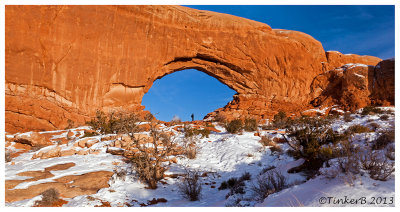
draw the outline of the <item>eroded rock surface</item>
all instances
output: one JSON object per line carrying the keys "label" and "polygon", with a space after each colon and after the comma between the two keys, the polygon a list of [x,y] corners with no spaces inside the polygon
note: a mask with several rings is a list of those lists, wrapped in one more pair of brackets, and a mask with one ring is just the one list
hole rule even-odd
{"label": "eroded rock surface", "polygon": [[343,66],[326,72],[317,76],[311,85],[312,94],[314,95],[314,99],[310,102],[316,107],[335,105],[340,105],[343,109],[353,111],[371,104],[380,105],[394,105],[394,60],[392,59],[381,61],[377,66],[370,66],[362,64],[348,64]]}
{"label": "eroded rock surface", "polygon": [[369,76],[370,80],[372,78],[369,89],[371,93],[371,99],[374,104],[382,105],[386,106],[395,104],[395,59],[385,60],[380,62],[375,68],[372,74],[374,76]]}
{"label": "eroded rock surface", "polygon": [[305,33],[287,30],[273,30],[266,24],[225,14],[197,10],[179,6],[64,6],[6,6],[5,41],[5,127],[8,132],[32,130],[41,130],[64,129],[72,120],[76,125],[83,124],[99,109],[104,111],[121,108],[133,111],[141,111],[145,108],[141,104],[142,97],[150,88],[155,80],[174,72],[191,68],[196,69],[216,78],[237,92],[237,97],[222,110],[231,117],[253,116],[259,118],[266,118],[281,110],[292,114],[312,106],[309,102],[316,97],[311,91],[311,85],[315,77],[324,72],[349,63],[361,63],[375,66],[381,59],[369,56],[345,55],[335,52],[325,52],[320,42]]}

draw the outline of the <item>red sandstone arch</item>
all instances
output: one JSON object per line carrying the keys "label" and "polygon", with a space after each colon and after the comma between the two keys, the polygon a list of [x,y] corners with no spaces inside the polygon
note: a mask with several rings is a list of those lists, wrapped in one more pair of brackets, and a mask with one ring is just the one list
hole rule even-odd
{"label": "red sandstone arch", "polygon": [[5,90],[6,98],[6,131],[11,132],[29,130],[53,129],[66,127],[68,118],[81,125],[98,109],[105,110],[122,107],[137,111],[142,110],[141,99],[156,79],[179,70],[193,68],[207,73],[238,92],[233,101],[221,110],[233,117],[240,116],[254,116],[265,119],[280,110],[297,113],[307,107],[311,107],[310,102],[314,97],[311,88],[311,83],[316,76],[326,71],[350,62],[375,65],[381,60],[375,57],[352,55],[344,55],[334,52],[325,52],[321,43],[304,33],[287,30],[274,30],[265,24],[229,15],[212,12],[196,10],[178,6],[6,6],[6,20],[5,24],[6,48]]}

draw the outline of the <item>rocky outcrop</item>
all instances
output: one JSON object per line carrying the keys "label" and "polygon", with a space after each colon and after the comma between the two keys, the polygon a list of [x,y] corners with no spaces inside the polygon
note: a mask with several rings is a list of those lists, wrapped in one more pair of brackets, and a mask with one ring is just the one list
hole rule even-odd
{"label": "rocky outcrop", "polygon": [[378,64],[381,60],[375,57],[371,56],[362,56],[354,54],[343,54],[337,51],[327,51],[326,54],[327,62],[324,66],[324,70],[326,71],[334,69],[346,64],[356,63],[368,65],[372,65],[374,66]]}
{"label": "rocky outcrop", "polygon": [[395,104],[395,62],[394,58],[387,60],[382,61],[374,68],[373,76],[369,76],[370,85],[369,89],[371,93],[371,99],[373,104],[382,105],[386,106]]}
{"label": "rocky outcrop", "polygon": [[[52,188],[56,189],[60,194],[61,197],[66,198],[73,198],[77,196],[94,194],[98,192],[101,188],[109,188],[108,182],[113,174],[113,172],[105,171],[96,171],[78,175],[70,175],[61,177],[53,180],[55,182],[48,182],[37,184],[32,185],[27,188],[21,189],[15,189],[13,188],[21,183],[28,181],[26,180],[9,180],[5,181],[5,202],[11,202],[20,201],[26,199],[30,199],[34,197],[39,195],[46,190]],[[42,178],[39,179],[44,179],[52,177],[52,173],[48,172],[36,171],[32,171],[28,173],[38,175]],[[38,177],[29,179],[29,181],[34,181],[38,180]]]}
{"label": "rocky outcrop", "polygon": [[287,30],[274,30],[266,24],[225,14],[198,10],[177,6],[6,6],[5,13],[5,83],[5,127],[8,132],[32,130],[48,130],[64,128],[72,121],[77,125],[82,124],[95,114],[98,109],[105,111],[122,108],[133,111],[142,111],[141,99],[150,88],[155,80],[173,72],[193,68],[214,77],[239,93],[223,110],[232,116],[253,116],[264,119],[280,110],[293,114],[311,106],[310,101],[314,99],[310,86],[316,76],[324,72],[348,63],[361,63],[374,66],[379,62],[379,58],[367,56],[348,55],[332,52],[325,52],[320,42],[305,33]]}
{"label": "rocky outcrop", "polygon": [[348,64],[341,67],[326,72],[317,76],[311,84],[311,91],[315,98],[311,102],[312,105],[316,107],[322,107],[334,105],[340,105],[346,110],[353,111],[371,104],[378,105],[394,105],[394,59],[381,61],[377,66],[370,66],[362,64]]}

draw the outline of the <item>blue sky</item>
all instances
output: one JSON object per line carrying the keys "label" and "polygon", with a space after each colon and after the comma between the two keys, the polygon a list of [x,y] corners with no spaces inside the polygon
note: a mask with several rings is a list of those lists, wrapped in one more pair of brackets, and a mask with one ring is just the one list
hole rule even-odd
{"label": "blue sky", "polygon": [[[230,14],[265,23],[275,29],[287,29],[299,31],[309,34],[321,42],[325,50],[336,50],[345,54],[350,53],[375,56],[385,59],[394,57],[394,42],[395,38],[394,29],[394,6],[375,6],[371,5],[365,6],[293,6],[265,5],[259,6],[237,5],[233,6],[225,5],[202,5],[198,6],[190,5],[191,8]],[[236,92],[232,90],[215,79],[201,72],[194,70],[184,70],[166,76],[155,82],[150,90],[144,97],[142,103],[149,110],[160,120],[170,121],[174,115],[178,115],[182,120],[190,120],[190,115],[194,112],[196,120],[201,119],[208,113],[227,104]]]}

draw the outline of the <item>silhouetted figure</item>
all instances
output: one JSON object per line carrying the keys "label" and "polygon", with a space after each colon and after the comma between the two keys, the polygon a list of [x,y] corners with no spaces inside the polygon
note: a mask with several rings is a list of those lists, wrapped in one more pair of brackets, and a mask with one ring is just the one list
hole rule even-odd
{"label": "silhouetted figure", "polygon": [[194,114],[191,115],[192,121],[194,121]]}

